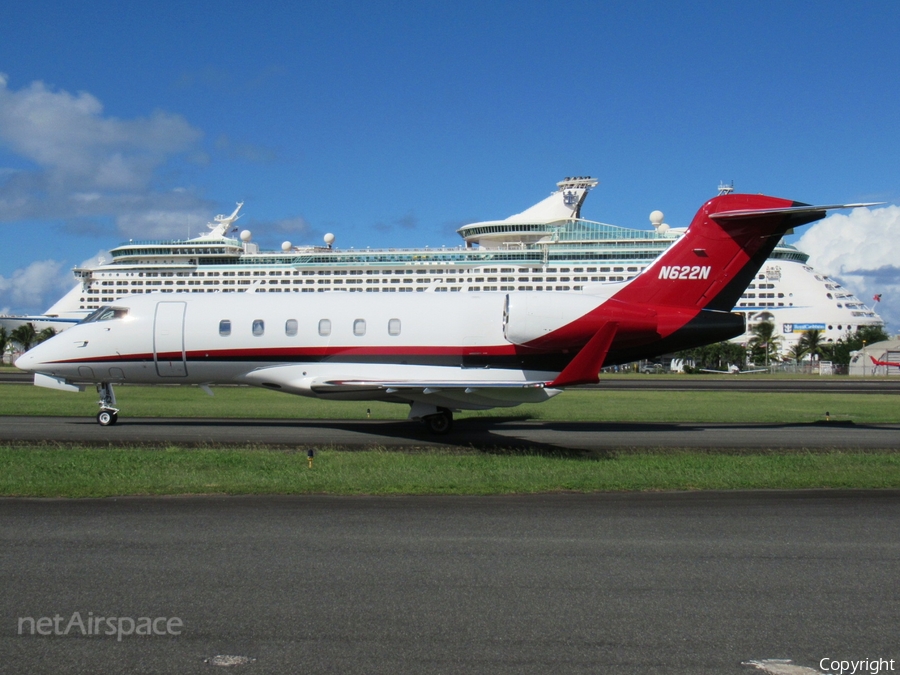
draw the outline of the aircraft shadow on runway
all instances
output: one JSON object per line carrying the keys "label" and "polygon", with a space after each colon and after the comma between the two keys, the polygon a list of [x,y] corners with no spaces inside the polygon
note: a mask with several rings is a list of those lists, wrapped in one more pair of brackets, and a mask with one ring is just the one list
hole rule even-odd
{"label": "aircraft shadow on runway", "polygon": [[[436,436],[427,432],[421,424],[404,420],[323,420],[247,419],[212,420],[196,419],[129,419],[121,426],[178,426],[187,428],[208,427],[261,430],[259,434],[251,434],[255,443],[277,446],[329,446],[321,440],[304,440],[303,429],[314,430],[331,431],[364,436],[346,444],[337,439],[331,446],[349,449],[366,449],[378,447],[389,447],[395,450],[450,449],[496,454],[526,454],[565,458],[599,459],[615,456],[631,446],[635,450],[657,447],[692,447],[691,441],[680,442],[646,443],[646,434],[675,436],[724,427],[736,435],[753,434],[765,430],[810,432],[819,435],[828,431],[822,427],[855,429],[859,430],[884,428],[880,426],[837,422],[825,423],[721,425],[674,423],[650,423],[537,421],[524,416],[462,418],[456,421],[452,432],[445,436]],[[606,447],[585,447],[584,434],[641,434],[644,438],[631,444],[624,440],[622,449]],[[276,437],[267,438],[263,429],[297,430],[297,438],[288,442]],[[209,437],[208,445],[243,445],[250,441],[236,433],[226,442]],[[553,433],[553,441],[546,440],[547,432]],[[534,439],[534,432],[539,432],[543,440]]]}

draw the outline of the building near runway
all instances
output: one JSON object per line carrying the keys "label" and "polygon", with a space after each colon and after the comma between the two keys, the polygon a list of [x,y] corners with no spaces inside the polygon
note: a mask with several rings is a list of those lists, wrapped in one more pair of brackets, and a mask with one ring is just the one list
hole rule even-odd
{"label": "building near runway", "polygon": [[849,365],[849,374],[860,376],[900,376],[900,339],[893,339],[868,345],[853,355]]}

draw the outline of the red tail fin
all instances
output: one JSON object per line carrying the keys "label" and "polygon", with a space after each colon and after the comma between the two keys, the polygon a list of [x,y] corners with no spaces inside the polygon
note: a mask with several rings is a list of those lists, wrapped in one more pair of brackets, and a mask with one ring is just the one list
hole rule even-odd
{"label": "red tail fin", "polygon": [[729,194],[712,198],[698,211],[686,233],[660,257],[614,297],[618,300],[649,305],[730,311],[783,235],[790,229],[823,218],[827,207],[814,207],[782,199],[758,195]]}

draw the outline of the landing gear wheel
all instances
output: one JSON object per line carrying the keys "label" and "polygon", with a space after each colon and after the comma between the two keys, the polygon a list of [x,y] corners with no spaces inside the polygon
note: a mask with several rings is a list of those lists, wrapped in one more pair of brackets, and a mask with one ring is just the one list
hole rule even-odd
{"label": "landing gear wheel", "polygon": [[113,411],[107,410],[101,410],[97,415],[97,422],[102,426],[107,426],[114,425],[117,421],[117,413]]}
{"label": "landing gear wheel", "polygon": [[453,421],[452,412],[446,409],[442,409],[436,414],[430,415],[424,418],[424,422],[429,432],[438,435],[444,435],[449,433],[452,427]]}

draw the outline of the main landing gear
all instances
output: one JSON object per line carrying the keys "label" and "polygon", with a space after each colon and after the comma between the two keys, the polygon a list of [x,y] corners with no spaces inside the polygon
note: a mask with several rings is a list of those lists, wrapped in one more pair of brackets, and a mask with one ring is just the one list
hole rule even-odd
{"label": "main landing gear", "polygon": [[423,420],[429,432],[438,435],[444,435],[449,433],[452,427],[453,421],[452,411],[446,408],[439,408],[437,413],[425,416]]}
{"label": "main landing gear", "polygon": [[96,418],[98,423],[102,426],[107,426],[114,425],[117,421],[119,409],[115,407],[116,401],[112,384],[108,383],[97,384],[97,391],[100,397],[99,403],[100,409]]}
{"label": "main landing gear", "polygon": [[444,407],[439,407],[433,404],[420,401],[412,401],[410,404],[410,411],[408,419],[413,420],[419,420],[423,422],[428,432],[438,435],[444,435],[449,433],[452,427],[453,421],[453,415],[451,409]]}

